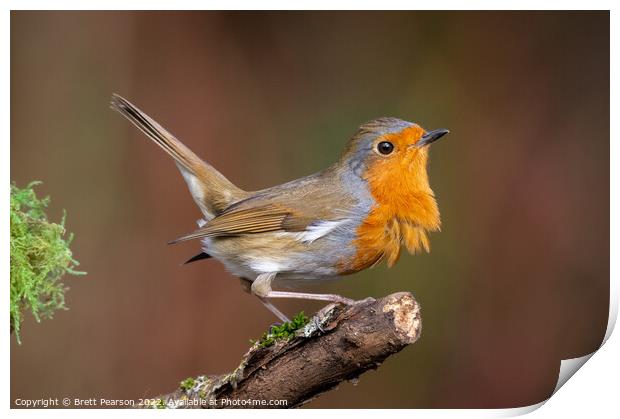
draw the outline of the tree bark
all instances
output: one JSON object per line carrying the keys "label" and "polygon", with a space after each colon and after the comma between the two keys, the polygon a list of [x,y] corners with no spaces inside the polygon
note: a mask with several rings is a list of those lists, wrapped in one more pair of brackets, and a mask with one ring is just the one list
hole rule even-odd
{"label": "tree bark", "polygon": [[330,304],[319,311],[306,326],[298,330],[292,339],[278,342],[268,347],[261,347],[259,343],[254,344],[244,356],[239,367],[229,374],[218,376],[202,376],[186,381],[178,390],[154,399],[141,407],[180,408],[288,408],[301,406],[325,392],[335,388],[344,380],[356,380],[359,375],[370,369],[375,369],[389,356],[399,351],[419,338],[421,331],[421,319],[419,305],[410,293],[400,292],[378,299],[367,299],[350,306]]}

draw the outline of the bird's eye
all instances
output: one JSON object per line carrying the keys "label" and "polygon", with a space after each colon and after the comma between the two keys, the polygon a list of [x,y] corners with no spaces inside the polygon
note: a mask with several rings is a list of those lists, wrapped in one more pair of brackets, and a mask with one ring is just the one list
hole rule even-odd
{"label": "bird's eye", "polygon": [[383,141],[377,144],[377,148],[378,152],[384,155],[387,155],[393,152],[394,146],[391,142],[385,141]]}

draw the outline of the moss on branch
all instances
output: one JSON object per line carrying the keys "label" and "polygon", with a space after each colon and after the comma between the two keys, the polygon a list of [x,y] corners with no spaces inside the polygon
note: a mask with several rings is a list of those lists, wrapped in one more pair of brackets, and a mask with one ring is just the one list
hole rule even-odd
{"label": "moss on branch", "polygon": [[37,322],[44,318],[51,318],[56,310],[65,309],[65,292],[68,288],[60,281],[64,274],[81,275],[86,273],[75,270],[78,263],[73,257],[69,246],[73,236],[65,231],[65,213],[59,223],[50,222],[47,218],[45,211],[50,201],[49,196],[39,200],[32,188],[41,182],[32,182],[22,190],[12,183],[10,187],[10,329],[15,332],[16,340],[20,342],[20,329],[24,310],[29,310]]}

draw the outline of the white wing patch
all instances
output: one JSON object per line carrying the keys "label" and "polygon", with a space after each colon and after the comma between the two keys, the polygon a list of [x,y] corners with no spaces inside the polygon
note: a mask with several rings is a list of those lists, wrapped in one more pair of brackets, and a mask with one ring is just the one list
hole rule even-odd
{"label": "white wing patch", "polygon": [[257,260],[251,263],[250,264],[250,268],[255,271],[261,273],[278,272],[286,269],[285,265],[276,261],[266,259],[268,260]]}
{"label": "white wing patch", "polygon": [[296,240],[306,243],[311,243],[320,238],[328,234],[341,225],[349,221],[345,219],[346,220],[328,221],[319,221],[318,223],[309,225],[304,232],[296,233]]}

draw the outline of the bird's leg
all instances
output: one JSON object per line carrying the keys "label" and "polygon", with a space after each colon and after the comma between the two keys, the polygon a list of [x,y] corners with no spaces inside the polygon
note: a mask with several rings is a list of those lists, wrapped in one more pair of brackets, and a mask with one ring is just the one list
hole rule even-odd
{"label": "bird's leg", "polygon": [[[284,322],[290,322],[290,319],[284,314],[281,311],[265,298],[257,295],[257,297],[265,306],[268,309],[277,317]],[[251,288],[253,282],[246,278],[240,277],[239,279],[242,287],[244,291],[248,293],[252,293]]]}
{"label": "bird's leg", "polygon": [[257,296],[258,298],[265,306],[268,309],[277,317],[282,321],[285,322],[290,322],[290,319],[284,314],[276,307],[273,304],[263,297]]}
{"label": "bird's leg", "polygon": [[347,305],[351,305],[356,304],[354,300],[335,294],[321,294],[296,292],[274,291],[271,288],[271,284],[277,273],[273,272],[260,274],[252,284],[251,289],[252,293],[263,298],[289,298],[328,301],[336,303],[341,303]]}
{"label": "bird's leg", "polygon": [[267,297],[270,298],[286,298],[303,299],[323,301],[327,301],[336,303],[340,303],[346,305],[354,305],[357,301],[335,294],[328,294],[306,293],[297,292],[275,291],[270,291]]}

